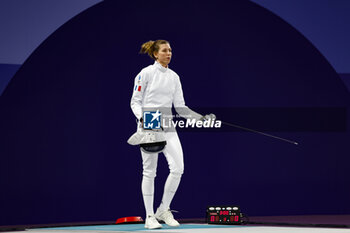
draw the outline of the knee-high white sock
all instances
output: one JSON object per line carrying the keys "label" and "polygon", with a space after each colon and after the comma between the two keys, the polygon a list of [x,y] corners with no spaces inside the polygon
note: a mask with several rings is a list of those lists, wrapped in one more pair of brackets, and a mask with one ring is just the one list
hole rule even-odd
{"label": "knee-high white sock", "polygon": [[142,191],[145,209],[146,211],[146,216],[154,215],[154,209],[153,205],[154,199],[154,178],[143,176],[142,183]]}
{"label": "knee-high white sock", "polygon": [[181,175],[172,173],[170,173],[167,179],[165,184],[164,191],[161,204],[159,208],[160,211],[166,210],[170,208],[170,205],[175,194],[179,185],[181,179]]}

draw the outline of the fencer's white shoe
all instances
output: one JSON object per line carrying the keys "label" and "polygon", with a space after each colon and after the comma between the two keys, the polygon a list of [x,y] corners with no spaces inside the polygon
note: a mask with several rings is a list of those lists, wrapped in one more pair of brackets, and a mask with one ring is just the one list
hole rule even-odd
{"label": "fencer's white shoe", "polygon": [[158,207],[155,216],[157,220],[161,220],[165,222],[168,225],[173,227],[177,227],[180,226],[179,222],[174,219],[173,215],[170,210],[170,209],[164,211],[160,211]]}
{"label": "fencer's white shoe", "polygon": [[162,225],[160,224],[159,223],[155,217],[154,215],[152,216],[147,216],[145,222],[145,228],[150,229],[157,229],[162,228]]}

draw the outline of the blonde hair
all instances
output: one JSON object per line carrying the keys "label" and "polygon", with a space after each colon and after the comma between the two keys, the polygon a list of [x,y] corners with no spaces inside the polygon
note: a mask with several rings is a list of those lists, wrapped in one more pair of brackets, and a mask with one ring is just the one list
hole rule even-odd
{"label": "blonde hair", "polygon": [[171,44],[168,41],[164,40],[158,40],[154,41],[150,40],[150,41],[143,43],[141,47],[140,53],[145,54],[147,53],[152,59],[157,60],[154,55],[154,52],[158,52],[161,44]]}

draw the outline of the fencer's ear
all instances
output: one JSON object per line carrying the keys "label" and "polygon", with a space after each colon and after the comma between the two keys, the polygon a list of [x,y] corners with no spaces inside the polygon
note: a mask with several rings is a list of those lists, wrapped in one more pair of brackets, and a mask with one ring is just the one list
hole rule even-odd
{"label": "fencer's ear", "polygon": [[154,53],[153,51],[153,55],[157,60],[158,58],[158,52],[156,50]]}

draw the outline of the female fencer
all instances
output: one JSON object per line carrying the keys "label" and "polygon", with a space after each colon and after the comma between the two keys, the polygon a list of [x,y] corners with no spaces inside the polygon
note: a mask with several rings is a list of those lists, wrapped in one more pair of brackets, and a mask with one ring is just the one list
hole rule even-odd
{"label": "female fencer", "polygon": [[[141,53],[147,54],[154,60],[154,64],[148,66],[142,69],[140,73],[136,76],[131,101],[131,109],[139,122],[138,126],[142,131],[143,123],[143,113],[144,109],[167,109],[171,111],[173,105],[177,113],[181,116],[188,118],[199,120],[207,119],[209,115],[203,116],[189,109],[185,104],[183,93],[179,76],[175,72],[168,67],[172,57],[172,49],[169,42],[165,40],[157,40],[155,41],[149,41],[141,45]],[[179,185],[184,170],[183,153],[180,141],[176,129],[165,130],[163,135],[166,141],[166,145],[162,151],[167,161],[170,171],[165,184],[162,200],[155,214],[153,209],[154,191],[154,180],[156,176],[157,163],[158,159],[158,151],[153,151],[141,150],[143,166],[142,191],[143,199],[146,212],[145,228],[152,229],[160,228],[163,226],[157,221],[164,221],[168,226],[176,227],[180,225],[174,218],[170,209],[170,205]]]}

